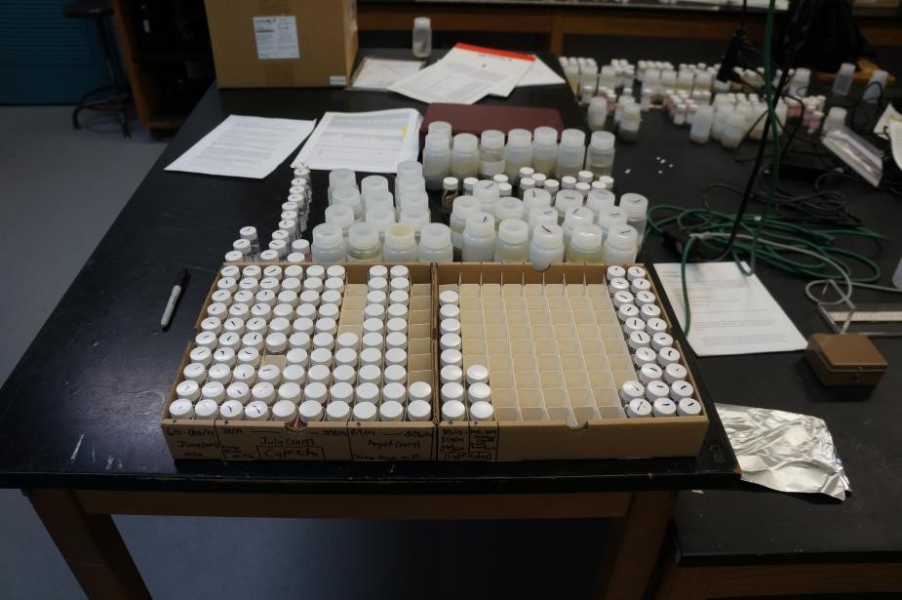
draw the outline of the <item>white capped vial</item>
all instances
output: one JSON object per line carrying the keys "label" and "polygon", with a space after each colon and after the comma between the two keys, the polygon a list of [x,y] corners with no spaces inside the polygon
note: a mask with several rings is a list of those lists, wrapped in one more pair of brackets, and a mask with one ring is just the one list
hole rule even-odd
{"label": "white capped vial", "polygon": [[410,296],[408,292],[401,290],[395,290],[390,292],[389,299],[389,304],[399,304],[409,308],[409,300]]}
{"label": "white capped vial", "polygon": [[[244,334],[246,329],[244,318],[231,316],[223,323],[224,331],[238,334],[239,336]],[[246,305],[236,305],[231,308],[235,308],[238,306],[246,307]],[[249,308],[248,310],[245,312],[249,312]]]}
{"label": "white capped vial", "polygon": [[463,383],[463,372],[460,367],[453,365],[447,365],[449,366],[442,367],[440,373],[440,381],[442,385],[453,382],[456,383]]}
{"label": "white capped vial", "polygon": [[346,279],[346,270],[344,266],[338,265],[330,265],[326,270],[325,274],[329,278],[337,278],[343,281]]}
{"label": "white capped vial", "polygon": [[626,279],[622,278],[614,278],[608,281],[609,291],[613,294],[619,291],[624,291],[629,292],[629,283]]}
{"label": "white capped vial", "polygon": [[308,384],[313,383],[319,383],[327,386],[331,384],[332,373],[329,366],[321,364],[313,365],[307,370],[307,374],[306,376]]}
{"label": "white capped vial", "polygon": [[256,383],[251,390],[251,397],[253,401],[260,401],[268,405],[274,402],[276,397],[276,391],[273,383],[266,381],[261,381]]}
{"label": "white capped vial", "polygon": [[409,268],[405,265],[395,265],[390,268],[389,274],[391,278],[410,278],[410,273]]}
{"label": "white capped vial", "polygon": [[349,348],[340,348],[335,352],[334,359],[334,363],[337,365],[347,365],[352,367],[356,367],[358,359],[358,356],[356,350]]}
{"label": "white capped vial", "polygon": [[453,365],[458,367],[462,367],[462,353],[456,349],[448,349],[442,351],[440,355],[440,362],[442,367]]}
{"label": "white capped vial", "polygon": [[248,385],[253,385],[256,381],[256,370],[254,366],[247,364],[239,364],[233,371],[233,383],[244,383]]}
{"label": "white capped vial", "polygon": [[408,389],[408,397],[410,401],[420,400],[429,402],[432,398],[432,387],[427,383],[422,381],[418,381],[411,384]]}
{"label": "white capped vial", "polygon": [[337,305],[324,302],[320,304],[318,311],[318,319],[331,319],[334,321],[338,319],[340,313],[340,309]]}
{"label": "white capped vial", "polygon": [[225,364],[214,364],[208,372],[208,380],[212,382],[216,382],[227,386],[230,383],[232,375],[231,368]]}
{"label": "white capped vial", "polygon": [[209,347],[200,346],[195,348],[190,352],[189,356],[192,363],[198,363],[208,368],[213,362],[213,353]]}
{"label": "white capped vial", "polygon": [[659,398],[667,398],[670,393],[670,388],[667,384],[660,380],[655,380],[649,382],[646,386],[646,390],[645,397],[651,402]]}
{"label": "white capped vial", "polygon": [[202,320],[201,324],[201,328],[202,332],[209,332],[214,334],[218,336],[222,331],[222,322],[220,318],[214,317],[207,317]]}
{"label": "white capped vial", "polygon": [[201,389],[201,397],[205,399],[211,399],[220,404],[225,398],[225,386],[219,382],[212,382],[212,381],[205,384]]}
{"label": "white capped vial", "polygon": [[692,397],[695,392],[694,387],[687,381],[676,381],[670,388],[670,398],[678,402],[682,399]]}
{"label": "white capped vial", "polygon": [[620,391],[620,397],[623,402],[627,403],[633,400],[643,398],[645,394],[645,387],[638,380],[628,380],[622,384]]}
{"label": "white capped vial", "polygon": [[619,290],[613,293],[612,302],[615,308],[619,309],[621,306],[635,304],[635,296],[630,292],[622,290]]}
{"label": "white capped vial", "polygon": [[638,265],[633,265],[628,268],[626,272],[626,277],[629,281],[633,281],[639,279],[647,279],[648,273],[646,269]]}
{"label": "white capped vial", "polygon": [[489,402],[481,401],[476,401],[471,404],[469,412],[470,420],[475,422],[490,421],[494,421],[494,408]]}
{"label": "white capped vial", "polygon": [[321,296],[318,291],[310,290],[304,290],[299,295],[299,303],[311,305],[317,308],[321,301]]}
{"label": "white capped vial", "polygon": [[219,411],[219,405],[214,401],[209,399],[205,399],[198,402],[194,409],[194,419],[203,420],[215,419],[215,418]]}
{"label": "white capped vial", "polygon": [[656,305],[656,298],[655,294],[649,291],[640,291],[635,294],[636,304],[641,307],[648,305]]}
{"label": "white capped vial", "polygon": [[332,373],[332,379],[333,383],[346,383],[352,385],[352,386],[356,384],[357,372],[355,368],[345,365],[336,366]]}
{"label": "white capped vial", "polygon": [[267,354],[274,355],[280,355],[286,353],[288,346],[288,340],[286,334],[279,332],[275,332],[268,335],[265,340],[265,346]]}
{"label": "white capped vial", "polygon": [[443,351],[450,349],[461,351],[462,341],[460,336],[455,334],[447,334],[440,337],[440,349]]}
{"label": "white capped vial", "polygon": [[289,277],[282,280],[280,287],[281,291],[290,291],[296,294],[302,293],[302,287],[301,280],[293,277]]}
{"label": "white capped vial", "polygon": [[407,371],[404,366],[395,364],[396,365],[389,365],[384,369],[383,376],[385,384],[394,383],[406,384],[407,378]]}
{"label": "white capped vial", "polygon": [[661,333],[665,333],[668,327],[667,322],[660,318],[650,318],[645,322],[647,331],[654,336],[654,334]]}
{"label": "white capped vial", "polygon": [[380,332],[368,332],[363,335],[361,343],[363,348],[375,348],[380,350],[383,348],[385,339]]}
{"label": "white capped vial", "polygon": [[181,398],[172,402],[169,407],[169,417],[175,419],[190,419],[194,417],[195,412],[193,403],[187,399]]}
{"label": "white capped vial", "polygon": [[472,385],[477,383],[481,383],[485,384],[489,383],[489,370],[485,366],[476,364],[469,367],[466,372],[467,385]]}
{"label": "white capped vial", "polygon": [[407,403],[407,389],[403,382],[389,382],[386,379],[386,384],[382,390],[382,398],[383,402],[390,401],[394,401],[403,404]]}
{"label": "white capped vial", "polygon": [[389,348],[385,351],[384,358],[384,364],[387,366],[401,366],[406,368],[408,359],[407,352],[401,348]]}
{"label": "white capped vial", "polygon": [[405,415],[404,406],[399,402],[392,400],[387,401],[383,401],[379,408],[379,420],[389,422],[403,421]]}
{"label": "white capped vial", "polygon": [[631,280],[630,287],[631,290],[634,294],[643,291],[651,291],[651,282],[647,279],[641,278]]}
{"label": "white capped vial", "polygon": [[388,305],[388,297],[385,292],[377,290],[378,291],[371,291],[367,293],[366,298],[367,305],[375,305],[385,307]]}
{"label": "white capped vial", "polygon": [[457,292],[450,290],[445,290],[439,294],[439,300],[440,306],[451,305],[455,306],[459,305],[459,296]]}
{"label": "white capped vial", "polygon": [[635,399],[629,402],[627,410],[627,416],[630,418],[646,418],[652,416],[652,405],[647,400],[641,399]]}
{"label": "white capped vial", "polygon": [[383,381],[383,372],[379,365],[368,364],[360,367],[357,373],[358,384],[367,383],[371,383],[375,385],[381,386]]}
{"label": "white capped vial", "polygon": [[307,351],[302,348],[293,348],[286,354],[286,365],[299,365],[306,368],[310,365],[310,357]]}
{"label": "white capped vial", "polygon": [[255,332],[249,332],[244,335],[241,340],[242,349],[245,348],[252,348],[258,351],[258,352],[264,348],[265,338],[261,333],[253,331]]}
{"label": "white capped vial", "polygon": [[369,280],[367,285],[369,292],[376,291],[380,291],[386,294],[390,291],[387,279],[383,277],[374,277]]}
{"label": "white capped vial", "polygon": [[[284,277],[292,277],[298,279],[303,279],[304,273],[303,267],[299,265],[290,265],[285,267],[284,272]],[[305,246],[309,247],[309,243],[305,240],[297,240],[292,243],[292,249],[297,252],[301,251],[300,249]]]}
{"label": "white capped vial", "polygon": [[316,348],[310,352],[310,362],[311,368],[314,366],[324,366],[328,368],[331,368],[333,364],[334,358],[332,351],[327,348]]}
{"label": "white capped vial", "polygon": [[377,419],[378,410],[375,404],[370,402],[358,402],[354,407],[352,412],[353,420],[357,422],[367,422],[376,421]]}
{"label": "white capped vial", "polygon": [[401,291],[409,293],[411,284],[409,279],[406,277],[396,276],[391,279],[390,284],[390,291]]}
{"label": "white capped vial", "polygon": [[372,319],[385,320],[385,307],[380,304],[370,304],[365,307],[364,312],[364,319]]}
{"label": "white capped vial", "polygon": [[331,318],[321,318],[316,321],[315,330],[318,334],[323,333],[328,334],[334,336],[337,331],[337,323],[335,319]]}
{"label": "white capped vial", "polygon": [[659,351],[663,348],[668,347],[672,347],[674,343],[673,337],[665,332],[658,332],[652,334],[652,348],[657,351]]}
{"label": "white capped vial", "polygon": [[350,384],[345,382],[339,382],[333,384],[330,388],[330,402],[340,401],[349,404],[353,402],[355,393],[354,387]]}
{"label": "white capped vial", "polygon": [[334,305],[338,308],[340,308],[342,301],[342,293],[336,290],[326,289],[321,295],[321,304],[330,304]]}
{"label": "white capped vial", "polygon": [[649,347],[640,347],[633,353],[633,363],[639,368],[646,364],[655,364],[657,360],[657,353]]}
{"label": "white capped vial", "polygon": [[232,295],[229,291],[225,290],[216,290],[211,296],[211,302],[224,304],[227,306],[231,307],[232,301],[233,303]]}
{"label": "white capped vial", "polygon": [[350,332],[345,332],[336,337],[336,347],[340,349],[345,349],[358,350],[360,346],[360,339],[357,334]]}
{"label": "white capped vial", "polygon": [[677,414],[680,416],[700,416],[702,411],[701,405],[698,401],[690,397],[679,399],[677,406]]}
{"label": "white capped vial", "polygon": [[283,272],[282,268],[278,265],[269,265],[264,267],[262,273],[265,278],[270,278],[278,280],[281,280],[283,276]]}
{"label": "white capped vial", "polygon": [[195,382],[201,385],[206,382],[207,375],[207,371],[204,365],[199,363],[191,363],[186,365],[182,371],[182,375],[185,381]]}
{"label": "white capped vial", "polygon": [[[304,280],[303,285],[303,291],[314,291],[321,295],[324,289],[324,284],[323,280],[317,277],[310,277],[308,268],[308,277]],[[261,284],[262,287],[262,281]]]}
{"label": "white capped vial", "polygon": [[301,422],[308,423],[322,421],[324,416],[324,411],[322,403],[314,400],[309,400],[302,402],[298,409]]}
{"label": "white capped vial", "polygon": [[407,319],[409,310],[407,306],[403,304],[389,304],[389,305],[386,311],[386,319],[392,319],[396,318]]}
{"label": "white capped vial", "polygon": [[242,270],[240,275],[244,278],[251,278],[260,279],[262,276],[262,268],[258,265],[246,265]]}
{"label": "white capped vial", "polygon": [[380,278],[387,279],[389,272],[388,268],[383,265],[375,265],[370,267],[368,271],[368,280],[375,278]]}
{"label": "white capped vial", "polygon": [[[270,276],[266,276],[260,280],[260,287],[261,291],[270,291],[276,293],[281,289],[281,283],[279,278]],[[264,275],[266,275],[266,271],[264,271]]]}
{"label": "white capped vial", "polygon": [[385,322],[380,318],[366,318],[363,323],[363,330],[365,334],[375,333],[381,336],[385,333]]}
{"label": "white capped vial", "polygon": [[663,367],[665,367],[671,364],[680,362],[681,354],[674,347],[664,347],[658,351],[657,356],[658,363]]}
{"label": "white capped vial", "polygon": [[264,290],[266,289],[260,291],[255,294],[255,300],[259,303],[265,304],[271,307],[275,305],[277,297],[276,293],[272,290]]}
{"label": "white capped vial", "polygon": [[380,387],[374,383],[365,382],[358,385],[355,392],[357,404],[364,403],[379,404],[380,400]]}
{"label": "white capped vial", "polygon": [[231,277],[223,277],[217,281],[217,290],[225,290],[231,293],[238,291],[238,284],[235,278]]}
{"label": "white capped vial", "polygon": [[[250,308],[251,322],[255,319],[260,319],[264,321],[264,325],[268,330],[268,325],[267,321],[272,317],[272,307],[268,304],[260,302],[255,302]],[[245,325],[249,327],[251,325],[250,321]]]}
{"label": "white capped vial", "polygon": [[228,400],[238,401],[242,404],[246,403],[250,400],[251,394],[249,385],[247,383],[240,381],[235,381],[226,388],[226,396]]}
{"label": "white capped vial", "polygon": [[307,267],[306,274],[308,278],[316,278],[321,280],[326,277],[326,269],[322,265],[316,264],[312,264]]}
{"label": "white capped vial", "polygon": [[269,420],[270,413],[269,406],[265,403],[261,401],[253,401],[244,407],[244,419],[250,421],[265,421]]}
{"label": "white capped vial", "polygon": [[219,346],[229,348],[236,350],[240,347],[241,337],[238,333],[232,332],[227,332],[222,334],[219,338]]}
{"label": "white capped vial", "polygon": [[240,402],[233,400],[228,400],[219,406],[219,414],[220,418],[234,420],[243,420],[244,406]]}
{"label": "white capped vial", "polygon": [[645,331],[646,327],[645,322],[640,318],[635,317],[627,319],[623,324],[622,328],[624,335],[628,337],[634,333]]}
{"label": "white capped vial", "polygon": [[319,349],[326,349],[331,351],[334,347],[335,339],[331,333],[321,332],[313,336],[312,341],[312,346],[314,350]]}
{"label": "white capped vial", "polygon": [[238,267],[234,265],[227,265],[221,269],[220,273],[221,277],[226,277],[237,278],[240,272]]}
{"label": "white capped vial", "polygon": [[293,404],[297,404],[301,401],[302,391],[300,384],[293,382],[286,382],[279,386],[277,396],[280,401],[285,400],[292,402]]}
{"label": "white capped vial", "polygon": [[417,400],[409,403],[407,413],[408,421],[417,422],[427,421],[431,419],[432,406],[428,402]]}
{"label": "white capped vial", "polygon": [[472,404],[482,402],[491,403],[491,390],[490,386],[484,383],[476,383],[470,385],[467,391],[467,398],[469,403]]}
{"label": "white capped vial", "polygon": [[406,351],[408,344],[408,338],[406,334],[399,332],[391,332],[385,338],[385,347],[388,349],[400,349]]}
{"label": "white capped vial", "polygon": [[390,318],[385,325],[387,334],[396,333],[402,333],[406,335],[408,331],[408,322],[406,318]]}
{"label": "white capped vial", "polygon": [[348,421],[350,417],[351,412],[349,403],[342,401],[334,401],[329,403],[326,409],[326,417],[327,421],[338,422]]}
{"label": "white capped vial", "polygon": [[622,322],[624,322],[631,318],[638,318],[640,313],[638,307],[633,304],[625,304],[618,307],[617,312],[618,319]]}
{"label": "white capped vial", "polygon": [[462,401],[455,400],[451,400],[443,403],[441,407],[441,417],[443,421],[453,421],[464,420],[466,413],[466,408]]}
{"label": "white capped vial", "polygon": [[326,385],[320,382],[308,383],[304,389],[304,402],[315,402],[319,404],[323,404],[327,402],[328,396],[328,389]]}
{"label": "white capped vial", "polygon": [[651,341],[651,337],[646,331],[636,331],[629,334],[627,341],[628,345],[631,350],[638,350],[639,348],[650,347]]}
{"label": "white capped vial", "polygon": [[237,357],[239,365],[243,365],[250,366],[255,368],[259,366],[261,362],[261,355],[259,349],[252,347],[243,347],[237,352]]}
{"label": "white capped vial", "polygon": [[295,403],[287,400],[280,400],[273,405],[272,412],[273,421],[282,422],[292,422],[298,417],[298,409]]}
{"label": "white capped vial", "polygon": [[612,265],[607,268],[606,273],[606,278],[609,282],[615,279],[625,279],[627,275],[626,269],[624,267],[617,265]]}
{"label": "white capped vial", "polygon": [[652,402],[653,410],[653,417],[671,417],[676,416],[677,410],[677,406],[675,402],[668,398],[657,398]]}
{"label": "white capped vial", "polygon": [[465,395],[465,391],[462,384],[454,382],[443,384],[440,393],[440,398],[442,403],[453,401],[463,402]]}
{"label": "white capped vial", "polygon": [[366,348],[360,352],[358,361],[361,366],[372,366],[381,367],[384,363],[384,358],[382,352],[375,348]]}
{"label": "white capped vial", "polygon": [[456,305],[451,304],[447,305],[440,306],[439,316],[440,320],[451,319],[459,320],[460,314],[460,308]]}
{"label": "white capped vial", "polygon": [[676,362],[667,365],[663,370],[664,374],[664,380],[671,385],[679,381],[685,380],[688,376],[688,370],[682,365]]}
{"label": "white capped vial", "polygon": [[654,363],[644,363],[639,369],[638,374],[639,380],[642,384],[647,386],[651,382],[661,380],[664,374],[663,369],[658,365]]}
{"label": "white capped vial", "polygon": [[440,335],[451,334],[455,334],[460,335],[461,331],[461,324],[459,320],[454,318],[447,318],[440,321]]}

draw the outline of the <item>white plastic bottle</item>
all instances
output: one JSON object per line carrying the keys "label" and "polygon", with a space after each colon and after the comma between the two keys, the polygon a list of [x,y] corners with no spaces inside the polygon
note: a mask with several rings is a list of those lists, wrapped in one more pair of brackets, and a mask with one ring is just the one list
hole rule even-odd
{"label": "white plastic bottle", "polygon": [[607,232],[603,247],[602,258],[604,263],[609,264],[626,264],[635,262],[638,250],[638,238],[636,230],[632,227],[628,225],[618,225]]}
{"label": "white plastic bottle", "polygon": [[374,226],[379,234],[380,242],[384,240],[385,229],[396,222],[396,215],[394,207],[386,208],[372,208],[367,210],[365,222]]}
{"label": "white plastic bottle", "polygon": [[555,224],[543,224],[534,228],[529,251],[529,260],[536,270],[545,270],[553,263],[559,263],[564,261],[565,251],[562,228]]}
{"label": "white plastic bottle", "polygon": [[427,58],[431,55],[432,49],[432,40],[431,19],[428,17],[418,17],[414,19],[412,35],[412,52],[414,57],[419,58]]}
{"label": "white plastic bottle", "polygon": [[537,227],[544,225],[558,225],[558,213],[556,209],[549,207],[547,208],[540,208],[534,209],[529,212],[528,223],[530,238]]}
{"label": "white plastic bottle", "polygon": [[631,103],[623,108],[622,116],[618,133],[619,139],[626,142],[633,142],[637,141],[641,122],[641,110],[639,105],[635,103]]}
{"label": "white plastic bottle", "polygon": [[402,209],[400,215],[399,222],[410,226],[414,231],[417,242],[419,242],[421,230],[425,225],[429,224],[431,215],[428,208],[415,207]]}
{"label": "white plastic bottle", "polygon": [[463,237],[462,260],[466,262],[492,262],[494,258],[494,251],[496,235],[495,228],[495,218],[491,215],[480,211],[467,216]]}
{"label": "white plastic bottle", "polygon": [[451,175],[460,179],[477,176],[480,162],[478,145],[480,140],[474,135],[466,133],[454,135],[451,159]]}
{"label": "white plastic bottle", "polygon": [[327,190],[328,205],[332,205],[332,198],[334,190],[344,187],[357,187],[355,171],[348,169],[337,169],[329,172],[329,186]]}
{"label": "white plastic bottle", "polygon": [[708,105],[700,106],[694,116],[692,124],[690,129],[689,140],[693,142],[703,144],[708,142],[713,124],[714,116],[714,110],[712,106]]}
{"label": "white plastic bottle", "polygon": [[362,220],[364,212],[363,206],[361,202],[360,192],[354,187],[349,186],[347,187],[339,188],[333,191],[332,200],[332,205],[326,209],[327,211],[339,206],[346,206],[352,210],[354,220],[358,221]]}
{"label": "white plastic bottle", "polygon": [[598,215],[602,208],[615,206],[616,201],[616,197],[612,191],[605,189],[592,189],[587,196],[585,207],[591,209],[596,216],[596,223]]}
{"label": "white plastic bottle", "polygon": [[344,238],[341,228],[336,225],[328,223],[323,223],[314,227],[312,234],[312,243],[311,247],[312,259],[314,262],[325,265],[346,261],[346,251]]}
{"label": "white plastic bottle", "polygon": [[472,196],[479,202],[481,211],[494,216],[495,212],[495,206],[500,198],[500,190],[498,184],[492,180],[481,180],[474,185]]}
{"label": "white plastic bottle", "polygon": [[522,263],[527,261],[529,257],[529,227],[525,221],[517,219],[506,219],[501,221],[499,225],[494,253],[494,261],[502,263]]}
{"label": "white plastic bottle", "polygon": [[517,219],[525,222],[527,214],[523,201],[514,197],[505,197],[500,199],[495,206],[495,212],[496,222],[500,222],[506,219]]}
{"label": "white plastic bottle", "polygon": [[369,223],[355,223],[349,229],[348,239],[347,260],[352,263],[376,263],[381,262],[382,258],[381,246],[378,229],[373,225]]}
{"label": "white plastic bottle", "polygon": [[427,189],[434,190],[441,189],[443,179],[449,176],[451,169],[451,158],[450,139],[443,133],[438,132],[426,134],[423,152],[423,176],[425,180]]}
{"label": "white plastic bottle", "polygon": [[398,223],[389,226],[385,232],[385,237],[383,247],[383,261],[388,263],[409,262],[416,262],[418,258],[418,249],[414,230],[409,225]]}
{"label": "white plastic bottle", "polygon": [[489,129],[482,132],[479,145],[480,162],[479,173],[481,177],[491,178],[495,175],[505,173],[505,137],[504,133],[498,130]]}
{"label": "white plastic bottle", "polygon": [[586,134],[582,130],[574,129],[565,129],[561,135],[561,142],[558,151],[555,172],[555,177],[559,179],[567,175],[575,177],[584,166],[586,149],[585,144]]}
{"label": "white plastic bottle", "polygon": [[454,249],[451,240],[451,231],[449,227],[441,223],[432,223],[422,226],[419,248],[419,261],[424,262],[433,263],[452,262]]}
{"label": "white plastic bottle", "polygon": [[596,96],[590,99],[587,111],[587,122],[590,130],[594,132],[600,131],[604,128],[608,113],[608,109],[607,98]]}
{"label": "white plastic bottle", "polygon": [[631,193],[624,193],[620,199],[620,206],[626,214],[627,218],[626,223],[636,229],[638,238],[638,244],[641,246],[644,236],[647,220],[647,215],[649,203],[647,198],[641,194]]}
{"label": "white plastic bottle", "polygon": [[593,224],[595,215],[591,210],[583,206],[578,206],[568,210],[565,215],[562,227],[565,247],[569,247],[571,238],[574,230],[580,226]]}
{"label": "white plastic bottle", "polygon": [[586,154],[585,169],[592,172],[596,177],[607,175],[611,175],[615,158],[615,137],[612,133],[604,131],[595,131],[591,137],[589,146]]}
{"label": "white plastic bottle", "polygon": [[856,67],[854,63],[842,63],[838,71],[832,87],[832,92],[837,95],[846,96],[850,91]]}
{"label": "white plastic bottle", "polygon": [[569,190],[565,189],[558,192],[555,196],[554,208],[558,211],[558,224],[563,223],[566,214],[569,210],[583,206],[583,198],[581,193],[575,190]]}
{"label": "white plastic bottle", "polygon": [[519,181],[520,169],[524,167],[531,167],[532,163],[532,133],[525,129],[514,129],[508,132],[507,140],[507,144],[505,148],[505,168],[504,173],[509,177],[509,182],[513,185],[517,185]]}
{"label": "white plastic bottle", "polygon": [[480,206],[478,200],[468,195],[458,196],[452,206],[452,211],[450,219],[451,239],[454,249],[455,259],[460,260],[463,244],[463,237],[466,221],[469,215],[479,212]]}
{"label": "white plastic bottle", "polygon": [[552,205],[552,196],[547,190],[541,189],[533,189],[523,192],[523,202],[527,217],[530,210],[537,209],[550,208]]}
{"label": "white plastic bottle", "polygon": [[577,226],[573,231],[567,250],[566,257],[566,262],[596,264],[602,262],[603,233],[600,227],[596,225],[590,225],[585,224]]}
{"label": "white plastic bottle", "polygon": [[341,228],[343,237],[347,237],[348,230],[355,221],[354,209],[351,206],[338,204],[334,204],[325,209],[325,222],[336,225]]}
{"label": "white plastic bottle", "polygon": [[550,174],[555,172],[558,149],[558,132],[554,128],[548,127],[540,127],[535,129],[533,137],[533,149],[532,166],[536,173]]}
{"label": "white plastic bottle", "polygon": [[621,225],[626,225],[628,218],[626,212],[623,208],[615,206],[608,206],[600,209],[597,216],[596,221],[597,225],[602,229],[606,237],[611,229]]}

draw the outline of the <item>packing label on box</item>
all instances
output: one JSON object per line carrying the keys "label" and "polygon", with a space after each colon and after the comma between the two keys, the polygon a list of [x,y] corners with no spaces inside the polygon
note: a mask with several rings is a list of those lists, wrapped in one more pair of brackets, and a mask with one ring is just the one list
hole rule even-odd
{"label": "packing label on box", "polygon": [[296,19],[294,15],[287,16],[259,16],[253,17],[254,31],[258,56],[260,60],[285,59],[296,59],[300,58]]}

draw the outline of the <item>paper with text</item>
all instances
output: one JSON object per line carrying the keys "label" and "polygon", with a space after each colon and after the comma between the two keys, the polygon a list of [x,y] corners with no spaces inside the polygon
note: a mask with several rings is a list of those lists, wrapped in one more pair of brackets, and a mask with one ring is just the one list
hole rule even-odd
{"label": "paper with text", "polygon": [[258,179],[263,179],[278,167],[312,132],[317,121],[297,120],[231,115],[164,170]]}
{"label": "paper with text", "polygon": [[[698,356],[714,356],[793,351],[804,349],[807,344],[805,339],[767,290],[756,275],[746,276],[734,262],[688,264],[686,268],[686,275],[691,315],[691,324],[688,341]],[[679,263],[654,264],[668,299],[681,325],[685,327],[685,307],[683,301],[681,267]]]}
{"label": "paper with text", "polygon": [[423,65],[423,61],[401,60],[392,60],[369,57],[365,57],[352,82],[351,89],[372,90],[386,90],[391,85],[407,76],[419,71]]}
{"label": "paper with text", "polygon": [[416,160],[419,150],[419,128],[423,118],[415,109],[397,109],[381,111],[354,113],[327,112],[292,164],[296,166],[302,164],[314,170],[330,170],[346,168],[361,172],[380,173],[395,173],[400,162]]}
{"label": "paper with text", "polygon": [[555,72],[545,61],[538,57],[534,57],[535,59],[533,64],[530,68],[517,84],[517,87],[544,86],[566,84],[566,80]]}
{"label": "paper with text", "polygon": [[263,16],[253,17],[253,23],[258,59],[263,60],[290,59],[298,59],[300,55],[296,21],[296,17],[292,15],[286,16]]}

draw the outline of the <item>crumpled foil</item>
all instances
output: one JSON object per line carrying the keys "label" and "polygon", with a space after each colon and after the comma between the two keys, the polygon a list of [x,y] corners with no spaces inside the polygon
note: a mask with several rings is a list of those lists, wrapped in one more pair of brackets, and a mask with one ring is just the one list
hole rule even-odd
{"label": "crumpled foil", "polygon": [[742,479],[774,490],[795,493],[822,493],[843,501],[851,487],[825,422],[821,418],[782,411],[725,404],[715,404],[742,471]]}

